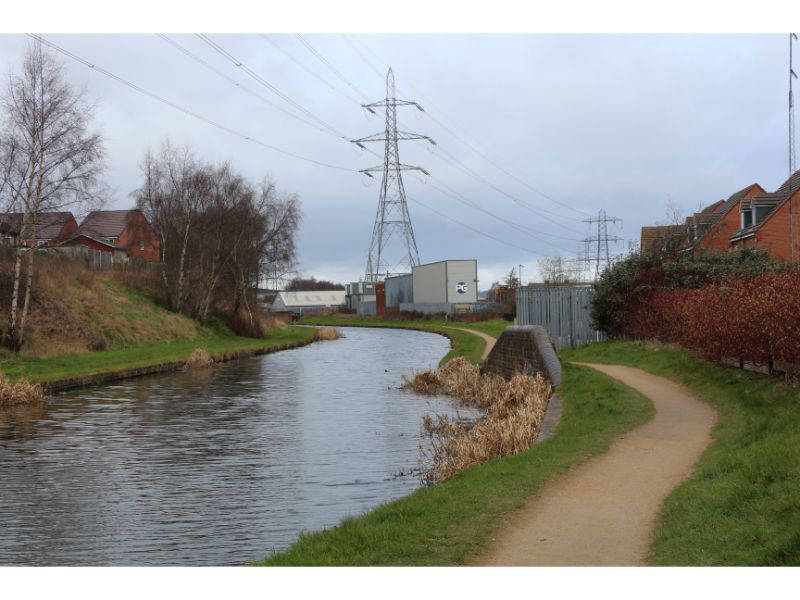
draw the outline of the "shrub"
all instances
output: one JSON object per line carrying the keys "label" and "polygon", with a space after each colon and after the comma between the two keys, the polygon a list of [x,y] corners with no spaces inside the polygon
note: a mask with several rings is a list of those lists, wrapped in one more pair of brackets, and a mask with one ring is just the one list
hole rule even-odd
{"label": "shrub", "polygon": [[645,339],[656,339],[693,349],[710,358],[736,358],[754,363],[769,364],[777,361],[792,364],[800,364],[800,273],[786,270],[745,277],[730,277],[720,282],[712,283],[702,288],[654,291],[634,309],[629,318],[625,333],[630,337]]}
{"label": "shrub", "polygon": [[771,259],[766,251],[753,249],[743,249],[738,251],[694,256],[685,254],[676,259],[664,260],[657,256],[634,254],[616,263],[602,273],[595,285],[591,306],[591,317],[594,326],[612,337],[637,337],[633,330],[638,328],[642,319],[647,320],[643,313],[654,295],[667,290],[696,289],[715,284],[719,284],[732,277],[753,277],[761,274],[791,272],[796,272],[797,268],[791,264]]}

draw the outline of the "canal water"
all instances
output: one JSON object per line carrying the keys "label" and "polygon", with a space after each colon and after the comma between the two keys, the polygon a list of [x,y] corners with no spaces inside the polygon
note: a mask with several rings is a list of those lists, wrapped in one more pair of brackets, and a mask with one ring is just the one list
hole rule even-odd
{"label": "canal water", "polygon": [[450,346],[445,338],[429,333],[386,329],[342,328],[345,338],[278,353],[226,363],[209,370],[148,376],[59,394],[43,406],[0,411],[0,565],[230,565],[247,563],[288,547],[301,532],[333,527],[341,520],[412,492],[420,483],[410,471],[418,465],[422,415],[428,413],[457,414],[450,399],[442,397],[422,397],[400,388],[405,374],[435,366]]}

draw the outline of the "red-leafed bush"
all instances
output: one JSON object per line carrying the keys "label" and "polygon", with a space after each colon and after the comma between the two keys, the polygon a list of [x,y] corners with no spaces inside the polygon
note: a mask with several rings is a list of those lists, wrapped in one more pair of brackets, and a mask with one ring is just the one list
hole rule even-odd
{"label": "red-leafed bush", "polygon": [[625,334],[630,337],[659,340],[694,349],[712,358],[730,357],[765,364],[776,361],[800,365],[800,272],[788,271],[744,277],[733,277],[696,289],[653,290],[638,296],[636,305],[625,320]]}

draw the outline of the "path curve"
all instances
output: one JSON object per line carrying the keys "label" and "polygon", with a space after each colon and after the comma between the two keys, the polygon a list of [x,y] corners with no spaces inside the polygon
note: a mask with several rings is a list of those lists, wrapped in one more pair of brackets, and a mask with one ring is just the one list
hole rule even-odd
{"label": "path curve", "polygon": [[619,380],[650,398],[656,409],[655,418],[620,437],[607,452],[588,461],[546,484],[538,495],[512,516],[491,541],[487,552],[477,560],[477,564],[496,566],[527,565],[627,566],[644,565],[658,509],[665,496],[690,474],[697,459],[710,441],[716,413],[710,405],[687,394],[685,390],[668,380],[631,367],[582,363],[575,363],[591,367]]}
{"label": "path curve", "polygon": [[484,339],[485,345],[483,352],[481,356],[481,360],[485,361],[493,348],[497,340],[498,339],[485,333],[477,330],[467,328],[448,326],[444,326],[445,328],[463,331],[473,334]]}

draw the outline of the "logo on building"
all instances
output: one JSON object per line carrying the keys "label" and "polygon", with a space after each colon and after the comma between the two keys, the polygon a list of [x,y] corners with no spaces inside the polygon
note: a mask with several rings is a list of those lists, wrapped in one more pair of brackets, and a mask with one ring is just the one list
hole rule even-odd
{"label": "logo on building", "polygon": [[456,291],[461,294],[467,293],[468,287],[467,283],[463,282],[458,282],[456,285]]}

